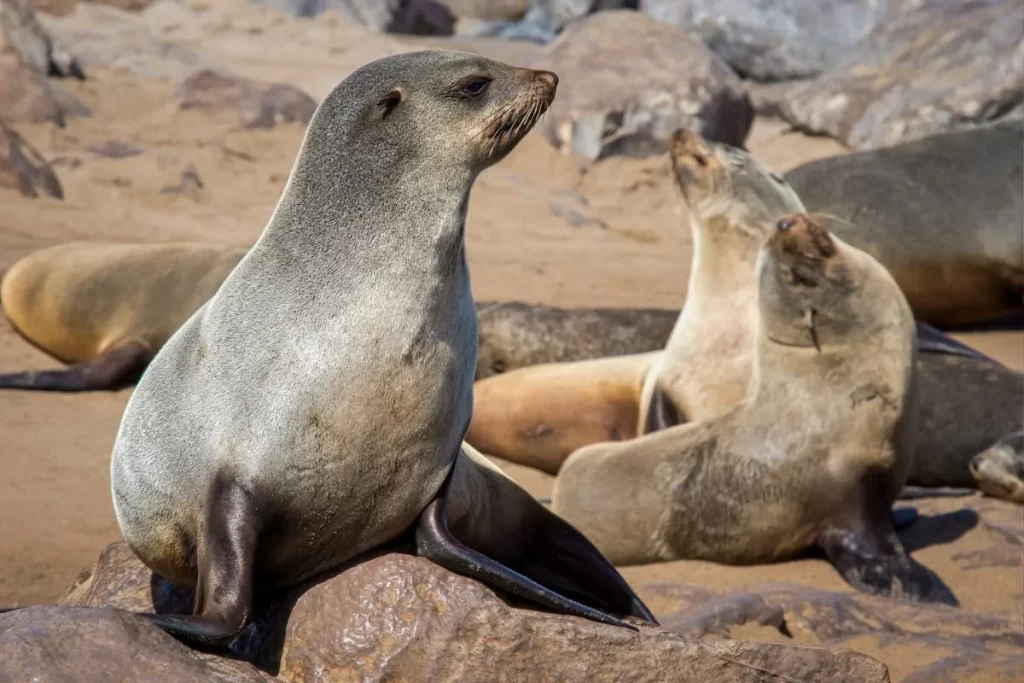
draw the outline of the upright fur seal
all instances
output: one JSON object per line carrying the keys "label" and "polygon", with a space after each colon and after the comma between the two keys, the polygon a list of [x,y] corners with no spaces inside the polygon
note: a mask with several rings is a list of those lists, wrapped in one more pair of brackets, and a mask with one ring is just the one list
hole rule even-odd
{"label": "upright fur seal", "polygon": [[890,507],[904,483],[913,453],[917,392],[914,382],[915,330],[912,312],[892,277],[875,259],[835,238],[804,214],[784,216],[760,252],[758,266],[758,321],[750,397],[723,415],[701,422],[673,427],[629,441],[591,445],[571,455],[556,478],[552,509],[580,529],[617,565],[690,558],[737,564],[779,560],[818,544],[851,585],[868,592],[953,603],[955,599],[939,579],[907,555],[892,526]]}
{"label": "upright fur seal", "polygon": [[813,161],[789,171],[785,177],[809,210],[829,214],[847,223],[834,225],[835,234],[876,257],[892,272],[919,319],[937,326],[974,323],[1024,310],[1024,122],[1008,121],[932,136],[896,146]]}
{"label": "upright fur seal", "polygon": [[[554,98],[558,78],[553,73],[512,67],[471,54],[424,50],[382,58],[356,70],[331,91],[316,109],[280,201],[260,238],[210,300],[178,330],[153,360],[128,403],[112,453],[112,489],[116,516],[127,543],[150,568],[174,581],[198,586],[194,615],[146,615],[161,627],[188,640],[223,644],[250,620],[254,595],[301,582],[415,528],[418,553],[544,605],[611,623],[624,623],[600,610],[654,620],[614,568],[573,529],[553,515],[532,517],[520,540],[537,544],[508,555],[529,558],[514,570],[481,553],[480,534],[448,526],[448,513],[460,505],[460,479],[454,478],[471,412],[477,329],[463,240],[469,191],[478,173],[504,157],[533,126]],[[564,540],[584,550],[569,563],[551,548]]]}
{"label": "upright fur seal", "polygon": [[152,244],[96,242],[72,242],[33,252],[16,262],[0,280],[0,305],[17,331],[32,343],[72,367],[66,369],[0,374],[0,388],[70,391],[118,389],[135,383],[151,359],[174,333],[214,293],[245,253],[245,249],[197,242]]}

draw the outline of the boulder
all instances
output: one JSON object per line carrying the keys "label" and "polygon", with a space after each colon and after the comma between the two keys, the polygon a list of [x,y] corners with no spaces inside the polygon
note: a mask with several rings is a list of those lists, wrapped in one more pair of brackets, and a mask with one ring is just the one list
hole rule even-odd
{"label": "boulder", "polygon": [[177,104],[180,110],[227,111],[235,112],[244,126],[250,128],[271,128],[280,122],[307,124],[315,111],[317,104],[315,100],[294,86],[279,83],[266,85],[221,70],[211,69],[201,69],[188,77],[179,87],[176,94]]}
{"label": "boulder", "polygon": [[519,21],[489,21],[471,27],[466,33],[475,36],[491,36],[507,40],[522,40],[545,44],[551,43],[571,23],[590,15],[601,11],[621,9],[636,9],[637,0],[532,0],[527,11]]}
{"label": "boulder", "polygon": [[856,44],[890,16],[905,0],[721,0],[641,0],[640,9],[651,16],[696,36],[740,74],[758,81],[773,81],[811,77],[837,64]]}
{"label": "boulder", "polygon": [[589,162],[615,154],[646,156],[664,152],[666,136],[681,126],[700,132],[704,137],[742,147],[753,123],[753,106],[742,84],[731,68],[695,39],[642,13],[621,10],[602,12],[570,25],[542,54],[534,66],[552,70],[561,77],[556,99],[544,119],[542,131],[562,151],[572,151]]}
{"label": "boulder", "polygon": [[254,0],[260,3],[295,16],[313,18],[327,11],[334,11],[347,19],[379,32],[427,35],[449,35],[453,34],[456,18],[442,0]]}
{"label": "boulder", "polygon": [[0,0],[0,117],[8,121],[54,122],[63,127],[68,117],[89,116],[90,110],[73,96],[48,79],[48,76],[84,78],[84,73],[76,60],[56,42],[39,21],[28,0]]}
{"label": "boulder", "polygon": [[[463,681],[618,681],[763,681],[767,674],[794,681],[826,680],[865,683],[890,681],[884,665],[851,651],[726,641],[692,641],[658,628],[641,625],[639,632],[510,604],[479,583],[446,570],[422,558],[398,553],[381,553],[281,597],[261,609],[259,618],[232,643],[233,656],[251,661],[279,681]],[[66,611],[71,607],[188,611],[189,590],[173,586],[148,572],[122,543],[107,547],[93,570],[84,572],[61,599],[58,615],[89,617],[96,610]],[[120,660],[123,650],[113,642],[102,658]],[[25,633],[21,647],[36,650],[32,633]],[[18,612],[0,617],[0,634],[7,623]]]}
{"label": "boulder", "polygon": [[60,182],[50,166],[30,144],[12,128],[0,121],[0,187],[16,189],[27,197],[37,197],[41,193],[59,199],[63,199],[63,192]]}
{"label": "boulder", "polygon": [[530,6],[530,0],[442,0],[455,17],[461,18],[468,18],[491,21],[510,21],[522,18]]}
{"label": "boulder", "polygon": [[966,0],[962,2],[931,0],[918,9],[897,15],[862,40],[838,65],[812,80],[789,89],[781,108],[783,117],[801,131],[832,136],[853,149],[868,149],[887,146],[937,133],[1009,117],[1024,118],[1024,2],[1020,0]]}

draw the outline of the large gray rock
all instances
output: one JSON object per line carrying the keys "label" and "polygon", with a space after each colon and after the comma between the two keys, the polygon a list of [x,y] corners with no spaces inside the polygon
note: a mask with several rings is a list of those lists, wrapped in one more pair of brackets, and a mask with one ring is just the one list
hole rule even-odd
{"label": "large gray rock", "polygon": [[[694,642],[662,629],[640,626],[639,633],[577,618],[511,606],[484,586],[420,558],[395,553],[377,555],[267,605],[260,617],[233,644],[235,655],[256,662],[260,668],[289,683],[320,681],[459,681],[463,683],[510,681],[557,681],[561,683],[630,680],[638,683],[703,681],[754,682],[776,677],[780,680],[873,683],[890,681],[885,667],[877,661],[850,651],[731,641]],[[75,620],[65,606],[112,607],[133,610],[163,609],[188,610],[189,593],[152,576],[122,543],[109,546],[91,572],[84,572],[60,602],[64,607],[57,617]],[[106,652],[93,651],[92,655],[127,667],[123,659],[134,651],[112,642]],[[40,647],[31,630],[9,652],[24,659],[32,655],[20,652]],[[74,662],[74,649],[69,647],[61,662]],[[0,617],[0,633],[6,623],[18,613]],[[147,626],[140,623],[134,627],[150,636]],[[161,683],[163,678],[135,678]],[[82,619],[96,612],[81,611]]]}
{"label": "large gray rock", "polygon": [[260,3],[299,17],[315,17],[326,11],[334,11],[348,19],[380,32],[431,35],[449,35],[453,33],[455,17],[442,0],[254,0]]}
{"label": "large gray rock", "polygon": [[814,76],[835,65],[862,39],[909,0],[641,0],[640,9],[650,15],[699,37],[712,50],[744,76],[761,81],[774,81]]}
{"label": "large gray rock", "polygon": [[753,122],[753,107],[741,82],[730,67],[690,36],[639,12],[620,10],[599,13],[570,25],[555,42],[545,49],[535,66],[552,70],[561,78],[558,93],[544,120],[542,131],[559,148],[591,161],[617,153],[640,156],[663,153],[667,136],[680,126],[699,131],[704,137],[742,147]]}
{"label": "large gray rock", "polygon": [[28,0],[0,0],[0,116],[8,121],[54,122],[62,126],[69,117],[90,115],[89,109],[74,97],[49,80],[47,76],[84,78],[84,74],[76,60],[59,44],[41,24]]}
{"label": "large gray rock", "polygon": [[866,149],[882,147],[932,134],[1008,117],[1024,117],[1024,2],[1020,0],[931,0],[922,9],[899,14],[865,38],[837,66],[813,80],[789,89],[782,106],[782,116],[801,130],[831,136],[853,148]]}

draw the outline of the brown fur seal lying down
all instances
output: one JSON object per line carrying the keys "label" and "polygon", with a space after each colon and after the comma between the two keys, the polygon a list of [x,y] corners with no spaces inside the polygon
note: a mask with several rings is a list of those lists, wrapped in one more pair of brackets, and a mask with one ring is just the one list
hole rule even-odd
{"label": "brown fur seal lying down", "polygon": [[[750,374],[756,286],[753,264],[760,244],[775,215],[801,206],[784,181],[745,152],[682,131],[673,137],[671,152],[677,186],[688,205],[695,247],[687,299],[663,354],[652,355],[645,388],[657,411],[643,421],[647,431],[677,420],[698,421],[719,415],[745,396]],[[524,368],[477,382],[474,392],[474,416],[467,439],[488,453],[554,473],[573,450],[593,442],[594,435],[604,433],[604,439],[629,438],[640,432],[638,423],[631,431],[620,416],[630,395],[639,402],[642,395],[632,375],[616,385],[614,378],[621,376],[624,361],[609,359],[564,364],[556,369],[545,365]],[[922,391],[918,453],[911,468],[909,482],[923,486],[976,486],[970,467],[971,458],[1008,434],[1021,429],[1024,412],[1024,376],[918,321],[918,378]],[[544,328],[532,333],[525,318],[518,335],[526,348],[539,349],[553,333]],[[617,331],[618,342],[627,352],[648,348],[657,340],[644,338],[630,348],[623,330]],[[602,410],[599,404],[604,394],[616,396],[617,411]],[[573,346],[570,338],[556,341],[562,355]],[[530,356],[538,364],[546,361],[541,352]],[[594,424],[594,416],[606,416],[602,426]]]}
{"label": "brown fur seal lying down", "polygon": [[194,614],[145,614],[154,624],[189,642],[224,645],[247,626],[260,595],[301,583],[414,531],[416,552],[444,566],[561,612],[626,626],[623,617],[654,618],[616,570],[582,535],[507,479],[494,476],[462,443],[469,422],[478,338],[464,236],[469,193],[479,173],[504,158],[532,128],[554,98],[558,78],[554,73],[514,67],[471,54],[432,50],[385,56],[352,72],[323,99],[313,116],[281,197],[260,237],[210,299],[178,329],[151,362],[127,404],[110,461],[112,493],[118,524],[128,545],[150,569],[177,582],[197,585]]}
{"label": "brown fur seal lying down", "polygon": [[556,479],[551,508],[587,535],[607,557],[620,566],[692,558],[732,564],[771,562],[798,555],[813,545],[822,549],[841,574],[857,589],[888,596],[956,604],[956,599],[936,576],[907,555],[892,526],[890,507],[904,484],[913,454],[917,400],[913,368],[916,349],[913,313],[892,277],[875,259],[835,238],[804,214],[783,216],[761,250],[757,266],[758,290],[750,397],[716,418],[668,428],[633,440],[595,444],[571,454]]}
{"label": "brown fur seal lying down", "polygon": [[[0,280],[0,305],[16,330],[32,344],[72,367],[61,370],[30,371],[0,374],[0,388],[57,391],[117,390],[134,384],[152,357],[175,331],[211,297],[245,253],[246,249],[199,242],[152,244],[73,242],[33,252],[15,263]],[[550,362],[625,354],[638,345],[641,351],[660,350],[679,312],[654,309],[607,308],[571,310],[517,303],[478,302],[479,344],[476,375],[478,379],[531,363],[539,353]]]}
{"label": "brown fur seal lying down", "polygon": [[72,367],[62,370],[30,371],[0,375],[0,388],[77,391],[121,388],[135,383],[151,359],[182,324],[211,297],[245,253],[245,249],[200,243],[141,244],[73,242],[33,252],[12,265],[0,282],[0,305],[16,330],[31,343]]}
{"label": "brown fur seal lying down", "polygon": [[879,259],[895,277],[918,318],[935,325],[975,323],[1024,310],[1024,159],[1024,122],[1011,120],[954,132],[939,134],[891,147],[812,161],[787,172],[785,177],[809,210],[829,214],[847,224],[835,224],[833,232]]}

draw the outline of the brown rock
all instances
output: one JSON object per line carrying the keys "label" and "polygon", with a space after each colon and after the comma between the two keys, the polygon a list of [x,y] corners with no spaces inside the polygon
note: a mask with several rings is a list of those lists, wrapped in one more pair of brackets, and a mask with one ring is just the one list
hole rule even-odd
{"label": "brown rock", "polygon": [[90,115],[89,109],[74,97],[49,80],[47,76],[70,76],[85,78],[78,63],[62,48],[57,44],[39,22],[28,0],[0,0],[0,116],[8,121],[51,121],[63,126],[67,117]]}
{"label": "brown rock", "polygon": [[927,2],[918,10],[903,13],[878,27],[854,48],[837,66],[813,80],[789,90],[781,111],[785,119],[804,131],[831,136],[856,149],[877,148],[1007,116],[1024,117],[1024,3],[1020,0],[969,0],[965,2]]}
{"label": "brown rock", "polygon": [[1024,654],[1006,654],[994,656],[986,651],[967,655],[947,657],[924,669],[918,671],[903,679],[903,683],[1020,683],[1024,669]]}
{"label": "brown rock", "polygon": [[63,199],[62,187],[55,173],[34,148],[14,130],[0,121],[0,187],[17,189],[25,196],[36,197],[42,192],[54,198]]}
{"label": "brown rock", "polygon": [[544,132],[559,149],[572,150],[585,159],[593,160],[616,153],[643,156],[664,152],[666,137],[679,126],[699,131],[706,137],[742,147],[751,127],[754,114],[752,104],[740,80],[730,68],[702,44],[681,31],[636,11],[619,10],[598,13],[570,25],[544,52],[535,66],[555,71],[560,79],[558,94],[545,118]]}
{"label": "brown rock", "polygon": [[199,653],[182,644],[141,618],[111,608],[89,609],[66,607],[33,607],[0,615],[0,683],[23,683],[27,681],[44,681],[48,683],[75,683],[83,681],[145,681],[153,683],[264,683],[273,680],[250,664]]}
{"label": "brown rock", "polygon": [[318,105],[311,97],[293,86],[284,84],[261,85],[251,80],[213,69],[200,69],[187,78],[177,90],[178,109],[187,110],[195,109],[213,112],[234,109],[244,125],[250,128],[271,128],[281,121],[307,124]]}
{"label": "brown rock", "polygon": [[443,0],[443,2],[457,18],[469,18],[496,21],[509,21],[521,18],[529,8],[531,3],[527,0]]}
{"label": "brown rock", "polygon": [[[734,641],[694,642],[660,629],[641,626],[638,633],[577,618],[510,606],[484,586],[420,558],[394,553],[379,555],[274,602],[233,644],[233,649],[289,683],[304,681],[527,681],[723,681],[764,681],[767,674],[794,681],[828,680],[864,683],[889,681],[884,665],[851,651]],[[84,572],[59,603],[63,605],[112,606],[134,610],[151,609],[155,602],[162,609],[187,610],[188,593],[154,577],[135,559],[123,543],[109,546],[91,572]]]}

